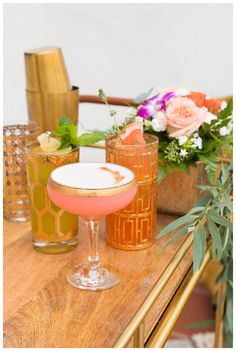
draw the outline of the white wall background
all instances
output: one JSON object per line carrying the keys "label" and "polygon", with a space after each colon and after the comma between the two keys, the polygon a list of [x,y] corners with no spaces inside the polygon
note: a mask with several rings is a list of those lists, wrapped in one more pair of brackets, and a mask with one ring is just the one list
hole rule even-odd
{"label": "white wall background", "polygon": [[[88,93],[97,94],[99,87],[103,88],[107,95],[131,97],[137,96],[140,92],[147,91],[150,87],[181,86],[202,90],[213,96],[232,94],[232,19],[233,13],[231,4],[69,4],[4,4],[4,120],[18,120],[27,119],[25,92],[24,51],[34,48],[48,46],[60,46],[63,51],[71,82],[79,87],[82,94]],[[87,129],[99,128],[106,129],[111,126],[112,122],[104,106],[89,107],[84,105],[80,109],[80,120]]]}

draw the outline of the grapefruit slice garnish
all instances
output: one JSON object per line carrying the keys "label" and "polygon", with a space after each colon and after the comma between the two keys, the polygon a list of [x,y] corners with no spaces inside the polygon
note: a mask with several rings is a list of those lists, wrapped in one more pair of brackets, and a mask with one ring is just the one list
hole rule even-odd
{"label": "grapefruit slice garnish", "polygon": [[128,145],[145,145],[145,142],[142,131],[142,125],[138,122],[132,122],[124,127],[120,134],[120,138],[123,144]]}

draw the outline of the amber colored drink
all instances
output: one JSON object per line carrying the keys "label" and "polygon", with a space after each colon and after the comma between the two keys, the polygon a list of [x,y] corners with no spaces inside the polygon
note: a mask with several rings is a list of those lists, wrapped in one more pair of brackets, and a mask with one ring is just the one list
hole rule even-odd
{"label": "amber colored drink", "polygon": [[47,183],[49,176],[54,169],[60,166],[77,162],[79,157],[79,149],[67,149],[58,151],[58,150],[48,154],[43,152],[38,145],[34,145],[26,150],[27,160],[27,170],[30,198],[30,207],[31,223],[33,246],[36,250],[46,253],[61,253],[70,251],[76,246],[77,242],[78,220],[76,216],[63,210],[55,205],[49,198],[47,191]]}
{"label": "amber colored drink", "polygon": [[124,166],[134,171],[138,183],[138,187],[136,195],[134,199],[128,206],[121,210],[106,217],[106,235],[108,243],[113,247],[120,249],[131,250],[139,250],[151,246],[155,241],[157,226],[157,183],[158,161],[158,138],[152,135],[144,135],[146,145],[127,145],[117,144],[113,137],[106,140],[106,161]]}

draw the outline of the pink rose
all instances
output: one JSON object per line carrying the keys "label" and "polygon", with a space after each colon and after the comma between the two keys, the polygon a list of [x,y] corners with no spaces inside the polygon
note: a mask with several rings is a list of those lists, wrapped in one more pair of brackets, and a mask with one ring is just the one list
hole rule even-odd
{"label": "pink rose", "polygon": [[211,119],[217,118],[209,112],[205,107],[198,108],[192,100],[185,97],[177,97],[171,101],[170,101],[166,109],[166,117],[168,125],[167,130],[170,137],[177,137],[185,135],[190,135],[194,132],[198,130],[200,126],[204,123],[210,123]]}

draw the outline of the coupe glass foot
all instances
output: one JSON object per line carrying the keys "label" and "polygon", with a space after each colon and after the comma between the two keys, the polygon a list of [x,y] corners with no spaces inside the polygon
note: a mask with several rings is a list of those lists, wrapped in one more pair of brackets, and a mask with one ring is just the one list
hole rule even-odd
{"label": "coupe glass foot", "polygon": [[117,274],[106,267],[95,266],[90,263],[83,263],[71,269],[67,274],[67,280],[70,285],[79,289],[96,291],[97,290],[102,290],[111,288],[118,284],[120,280]]}

